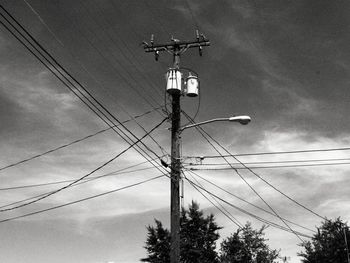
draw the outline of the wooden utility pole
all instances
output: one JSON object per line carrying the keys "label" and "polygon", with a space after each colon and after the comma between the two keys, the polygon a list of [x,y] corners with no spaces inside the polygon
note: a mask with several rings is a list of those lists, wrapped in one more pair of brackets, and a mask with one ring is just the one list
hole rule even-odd
{"label": "wooden utility pole", "polygon": [[346,248],[345,250],[347,254],[347,262],[350,263],[350,258],[348,244],[347,237],[347,233],[345,225],[343,229],[344,235]]}
{"label": "wooden utility pole", "polygon": [[[180,136],[181,114],[180,98],[182,94],[181,88],[177,90],[168,91],[172,98],[172,106],[171,121],[172,125],[171,130],[171,187],[171,199],[170,203],[171,211],[170,221],[171,231],[171,240],[170,263],[180,263],[180,187],[181,171],[180,148]],[[202,34],[200,37],[197,30],[197,39],[194,41],[180,41],[173,38],[171,43],[155,45],[153,35],[152,35],[150,44],[143,41],[145,52],[154,52],[156,61],[158,59],[160,51],[167,51],[173,53],[173,66],[172,70],[174,70],[175,74],[180,70],[180,55],[186,51],[187,49],[197,47],[199,50],[199,54],[202,55],[202,46],[210,46],[210,42]]]}
{"label": "wooden utility pole", "polygon": [[[170,262],[173,263],[178,263],[180,258],[180,190],[179,192],[180,178],[181,174],[180,173],[181,166],[180,155],[180,125],[181,115],[180,98],[181,94],[180,93],[172,93],[172,113],[171,120],[172,124],[171,133],[171,185],[170,189],[171,193],[171,203],[170,207],[171,211],[171,239]],[[174,52],[173,65],[175,69],[179,69],[180,60],[180,56],[178,47],[174,47]]]}

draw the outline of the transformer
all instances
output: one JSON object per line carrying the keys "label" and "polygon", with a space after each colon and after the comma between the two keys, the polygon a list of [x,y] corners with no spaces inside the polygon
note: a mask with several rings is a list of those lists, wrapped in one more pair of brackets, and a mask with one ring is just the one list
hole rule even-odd
{"label": "transformer", "polygon": [[186,82],[186,95],[190,97],[194,97],[198,96],[199,90],[199,84],[197,76],[191,75],[191,74],[187,77]]}
{"label": "transformer", "polygon": [[176,69],[169,69],[167,73],[167,86],[166,88],[168,93],[171,94],[180,94],[182,90],[182,75],[180,71]]}

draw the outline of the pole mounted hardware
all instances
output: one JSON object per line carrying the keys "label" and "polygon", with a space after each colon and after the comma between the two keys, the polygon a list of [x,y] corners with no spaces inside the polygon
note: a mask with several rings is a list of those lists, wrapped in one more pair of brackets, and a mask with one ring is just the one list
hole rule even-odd
{"label": "pole mounted hardware", "polygon": [[[196,31],[196,39],[193,41],[181,41],[172,37],[170,43],[160,44],[154,44],[154,36],[152,33],[151,37],[150,44],[144,41],[142,42],[145,52],[153,52],[155,56],[155,60],[158,60],[160,52],[166,51],[173,56],[173,67],[168,71],[167,82],[167,92],[172,96],[171,129],[171,154],[170,175],[171,179],[170,184],[170,211],[171,209],[170,222],[171,237],[170,244],[170,263],[180,263],[180,191],[181,169],[180,146],[180,137],[181,109],[180,105],[181,89],[182,76],[180,70],[180,55],[190,48],[199,48],[199,54],[202,55],[202,50],[204,46],[209,46],[210,44],[209,40],[205,38],[205,36]],[[198,93],[198,82],[197,77],[192,75],[187,78],[191,83],[189,96],[195,97]],[[165,167],[169,165],[165,161],[161,160],[161,164]]]}
{"label": "pole mounted hardware", "polygon": [[205,36],[204,34],[200,34],[198,30],[196,30],[196,40],[192,41],[181,41],[172,37],[170,43],[160,44],[154,44],[154,36],[152,33],[151,37],[150,44],[145,41],[142,42],[145,52],[154,52],[155,56],[155,60],[158,61],[159,56],[160,52],[165,51],[169,53],[174,55],[175,53],[178,55],[183,53],[188,50],[187,49],[191,48],[198,47],[200,57],[203,53],[203,47],[206,46],[210,46],[210,42],[209,41]]}

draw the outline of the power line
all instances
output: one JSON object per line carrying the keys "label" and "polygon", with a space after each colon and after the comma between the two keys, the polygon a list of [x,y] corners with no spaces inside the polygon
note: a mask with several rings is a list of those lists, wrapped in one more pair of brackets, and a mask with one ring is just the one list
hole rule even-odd
{"label": "power line", "polygon": [[[103,26],[100,25],[96,22],[96,23],[101,29],[101,31],[105,32],[105,33],[113,44],[120,50],[120,52],[125,59],[139,72],[141,76],[143,76],[146,81],[152,89],[156,90],[158,93],[158,91],[153,85],[153,83],[149,82],[145,75],[139,69],[134,62],[129,59],[124,53],[107,31],[105,30]],[[124,39],[120,39],[120,40],[127,49],[136,61],[136,58],[123,40]],[[162,146],[151,136],[150,137],[161,150],[163,153],[165,152]],[[137,122],[138,121],[134,120],[137,125],[142,129],[145,131],[144,127]],[[126,70],[124,70],[128,73],[129,77],[132,77],[135,81],[136,83],[136,79]],[[120,106],[123,110],[125,112],[130,116],[130,114]],[[105,19],[110,26],[112,26],[110,22],[106,19]],[[118,60],[114,60],[118,63],[122,66]],[[158,105],[160,105],[155,99],[154,100]],[[88,9],[84,6],[86,10],[90,13]],[[125,69],[125,66],[121,68]],[[148,94],[152,99],[154,98],[152,97]],[[112,52],[113,56],[114,58],[114,54]],[[102,15],[101,13],[101,17],[103,17]],[[142,82],[141,85],[139,86],[142,86]]]}
{"label": "power line", "polygon": [[[79,185],[83,183],[84,182],[90,182],[90,181],[106,177],[117,175],[127,174],[152,169],[156,168],[155,167],[151,167],[141,168],[129,171],[125,171],[126,169],[130,169],[132,167],[138,166],[142,164],[149,162],[147,161],[126,168],[115,171],[105,174],[98,176],[91,177],[83,179],[79,184],[73,184],[75,185]],[[54,185],[72,182],[73,182],[77,179],[71,179],[67,180],[55,181],[51,182],[34,184],[23,185],[7,187],[0,188],[0,191],[16,190],[21,189],[31,188],[38,187]]]}
{"label": "power line", "polygon": [[197,30],[200,30],[198,21],[197,20],[191,7],[188,1],[189,0],[184,0],[185,3],[189,11],[195,26],[196,31]]}
{"label": "power line", "polygon": [[99,194],[88,197],[74,201],[70,202],[60,205],[40,210],[21,215],[1,220],[0,219],[0,223],[2,223],[12,221],[16,219],[22,218],[34,215],[53,210],[71,205],[99,197],[130,188],[136,186],[152,181],[165,176],[166,175],[162,174],[151,178],[146,180],[141,181],[137,183],[132,184],[119,188],[109,191]]}
{"label": "power line", "polygon": [[[56,151],[67,147],[83,141],[110,130],[119,125],[114,125],[114,126],[104,129],[101,130],[97,132],[86,136],[66,144],[60,146],[49,150],[39,154],[33,156],[14,163],[1,167],[0,166],[0,171],[13,167],[38,158]],[[151,113],[156,110],[154,109],[151,110],[144,113],[133,117],[135,119],[146,115]],[[124,124],[134,119],[132,119],[127,120],[123,121]]]}
{"label": "power line", "polygon": [[[141,70],[139,68],[135,62],[133,61],[139,61],[138,56],[135,56],[131,49],[129,47],[126,43],[123,38],[118,38],[118,39],[129,53],[132,57],[132,59],[129,58],[116,42],[114,37],[112,37],[108,31],[104,29],[103,25],[99,25],[102,31],[106,32],[105,33],[116,47],[117,47],[120,52],[120,53],[137,71],[143,78],[149,86],[150,87],[155,91],[160,98],[162,98],[162,94],[150,78],[149,79],[145,73]],[[105,20],[107,24],[111,27],[113,27],[113,23],[107,18],[108,17],[103,15],[102,10],[98,7],[98,3],[96,2],[92,3],[97,7],[97,10],[100,10],[100,17]],[[111,2],[114,8],[114,4],[112,0]],[[115,10],[120,12],[120,8]],[[98,19],[94,19],[95,22]]]}
{"label": "power line", "polygon": [[[248,162],[244,162],[244,164],[248,165],[265,164],[276,164],[293,163],[297,163],[316,162],[322,162],[341,161],[350,161],[350,158],[332,158],[328,159],[312,159],[294,160],[274,161],[264,161]],[[201,165],[215,165],[213,166],[222,165],[227,165],[227,163],[202,163],[203,159],[202,160],[201,158],[199,163],[195,163],[191,162],[187,163],[183,162],[183,164],[194,166]],[[230,163],[233,164],[239,164],[238,162],[236,163]]]}
{"label": "power line", "polygon": [[[227,209],[218,202],[216,198],[212,197],[213,199],[220,207],[213,203],[213,201],[208,198],[210,197],[208,197],[204,194],[198,190],[201,195],[207,200],[217,209],[232,222],[239,228],[242,228],[243,226]],[[191,175],[192,179],[196,181],[197,184],[203,187],[203,185],[195,178]],[[185,173],[184,176],[186,179]],[[192,184],[191,186],[193,187]],[[197,190],[196,187],[195,189]]]}
{"label": "power line", "polygon": [[58,38],[47,24],[42,18],[38,12],[37,13],[35,9],[34,9],[32,5],[25,0],[23,0],[25,3],[30,9],[37,17],[39,21],[43,24],[50,33],[56,40],[61,46],[65,46],[64,45]]}
{"label": "power line", "polygon": [[[98,26],[101,30],[103,32],[107,35],[109,40],[120,50],[120,54],[135,68],[146,81],[152,89],[158,91],[146,77],[139,69],[134,62],[129,59],[124,53],[111,36],[108,31],[105,30],[105,27],[100,25],[97,21],[91,14],[88,8],[84,4],[83,6],[85,9],[93,19]],[[116,63],[120,65],[120,66],[128,75],[132,79],[136,82],[138,82],[131,73],[129,73],[121,63],[121,62],[117,60],[113,52],[111,52],[113,58]],[[123,77],[117,69],[116,69],[114,64],[111,64],[116,73],[124,79],[130,87],[134,89],[143,99],[144,97],[133,86],[128,80],[128,79]],[[105,59],[108,63],[109,61],[98,49],[93,43],[88,40],[90,44],[98,51],[99,55]],[[151,140],[160,148],[163,153],[165,152],[162,146],[150,135]],[[124,41],[121,38],[120,40],[123,44],[133,56],[136,59]],[[156,104],[160,105],[148,92],[147,94]],[[120,105],[118,106],[130,117],[131,117],[129,113]],[[139,127],[145,131],[144,127],[138,122],[134,120]],[[113,26],[107,19],[105,19],[110,26]],[[155,107],[147,100],[145,101],[153,107]],[[143,85],[143,83],[139,83],[141,88]],[[105,17],[102,15],[101,13],[101,17]],[[97,36],[96,32],[94,35]],[[102,83],[98,82],[100,85]],[[88,39],[85,36],[83,37]],[[97,81],[96,79],[93,80]]]}
{"label": "power line", "polygon": [[119,157],[130,149],[136,144],[140,142],[143,139],[148,136],[148,134],[155,130],[156,129],[168,119],[166,117],[163,121],[158,124],[152,129],[147,133],[135,142],[129,146],[121,152],[106,162],[96,168],[92,171],[85,175],[79,178],[65,186],[58,189],[38,198],[31,201],[14,207],[3,209],[0,210],[0,212],[3,212],[12,210],[26,206],[35,203],[48,197],[59,192],[64,190],[81,181],[97,171],[101,169]]}
{"label": "power line", "polygon": [[236,206],[220,197],[217,195],[198,185],[191,181],[190,179],[186,178],[187,181],[193,186],[202,190],[226,204],[250,216],[264,223],[274,227],[294,234],[300,236],[302,236],[307,238],[311,238],[311,236],[305,234],[294,230],[292,230],[289,228],[284,227],[276,223],[269,221],[258,216],[254,214]]}
{"label": "power line", "polygon": [[[232,170],[232,169],[236,170],[240,170],[245,169],[245,170],[256,169],[263,169],[282,168],[287,168],[306,167],[326,166],[343,165],[349,165],[350,163],[350,162],[345,162],[341,163],[333,163],[313,164],[305,164],[287,165],[267,166],[253,166],[237,167],[233,167],[231,163],[230,167],[212,168],[204,168],[206,167],[200,168],[194,168],[192,167],[189,169],[194,170]],[[214,166],[226,165],[228,164],[210,164]],[[246,162],[245,165],[247,164]]]}
{"label": "power line", "polygon": [[[3,26],[19,41],[25,46],[30,53],[31,53],[45,66],[69,89],[85,104],[104,122],[110,127],[116,124],[109,118],[111,117],[115,120],[132,136],[136,139],[139,138],[136,136],[124,125],[107,109],[98,101],[94,98],[90,92],[86,90],[84,86],[78,81],[52,57],[52,55],[48,53],[48,51],[42,47],[34,37],[12,16],[2,5],[0,5],[1,9],[5,11],[5,12],[29,37],[33,42],[29,41],[27,37],[22,33],[2,14],[0,14],[16,31],[19,34],[48,62],[51,66],[57,70],[57,73],[49,66],[24,43],[22,39],[21,39],[8,27],[4,23],[0,21]],[[122,130],[118,127],[116,127],[119,131],[119,132],[113,127],[112,129],[124,140],[130,145],[133,140]],[[148,160],[149,156],[142,148],[137,145],[136,146],[135,150]],[[78,84],[80,88],[85,91],[87,95],[86,95],[69,80],[62,72],[68,75],[74,82]],[[44,56],[32,42],[34,43],[48,56],[53,62],[54,60],[55,65]],[[58,74],[62,75],[64,79],[70,83],[76,90],[72,89],[65,81],[58,76]],[[155,152],[150,149],[141,141],[141,144],[155,155],[159,157]],[[91,105],[90,105],[83,99],[78,95],[78,93],[82,95]],[[101,113],[107,120],[106,120],[97,113],[97,111]],[[92,101],[86,96],[88,95],[94,101]],[[98,106],[95,105],[94,102],[98,104]],[[58,65],[59,69],[55,66]],[[109,124],[110,121],[113,125]],[[150,163],[155,166],[152,162]],[[156,169],[160,170],[159,168]]]}
{"label": "power line", "polygon": [[[212,185],[217,188],[226,193],[251,206],[258,209],[275,217],[277,216],[273,213],[267,210],[248,201],[236,195],[214,183],[212,181],[205,178],[196,173],[191,170],[186,170],[190,173],[198,177],[204,181]],[[312,232],[316,232],[315,231],[311,229],[296,223],[284,218],[283,219],[287,222],[304,229]]]}
{"label": "power line", "polygon": [[[147,81],[151,88],[152,88],[158,92],[158,90],[150,83],[144,74],[138,68],[135,63],[130,60],[129,58],[124,55],[124,53],[117,44],[107,31],[104,28],[104,27],[98,24],[94,18],[94,20],[96,23],[101,29],[109,38],[121,52],[120,52],[125,59],[129,61],[129,63],[133,65],[144,78]],[[128,74],[130,78],[134,79],[136,83],[136,79],[122,66],[118,60],[115,60]],[[162,146],[150,135],[150,137],[162,151],[163,153],[165,152]],[[120,39],[121,41],[128,50],[133,56],[136,60],[136,58],[128,47],[123,40],[124,39]],[[121,109],[131,117],[131,116],[120,104],[119,106]],[[140,128],[142,128],[145,132],[145,130],[142,125],[141,125],[135,120],[134,120]],[[160,104],[147,93],[147,95],[153,99],[156,103],[156,104],[160,105]],[[94,78],[93,78],[95,82],[100,85],[102,84],[96,80],[98,79]],[[154,109],[159,109],[154,107],[150,102],[146,100]],[[30,7],[35,14],[37,14],[37,13],[30,5]],[[83,5],[86,10],[91,14],[87,7]],[[40,21],[46,25],[44,20],[40,19]],[[137,89],[132,87],[131,83],[127,83],[135,90]],[[87,69],[81,65],[84,70],[87,71]],[[145,97],[138,93],[143,99]],[[141,88],[142,87],[142,83],[140,83]],[[113,56],[114,57],[114,53],[111,53]],[[120,75],[118,71],[116,73]],[[92,74],[88,72],[90,76]],[[111,26],[112,26],[110,22],[109,24]],[[91,42],[88,43],[92,44]],[[75,57],[74,55],[71,56]],[[162,105],[161,107],[158,108],[162,108]],[[100,16],[103,17],[103,15]],[[102,53],[99,54],[102,55]],[[107,58],[106,61],[108,61]]]}
{"label": "power line", "polygon": [[[102,57],[111,67],[116,74],[130,87],[148,104],[154,109],[154,105],[146,98],[146,96],[152,99],[156,104],[160,105],[153,97],[152,98],[148,92],[146,95],[140,93],[140,92],[129,80],[129,79],[133,79],[136,83],[137,82],[132,74],[126,70],[124,65],[121,64],[119,60],[117,60],[112,51],[109,56],[115,59],[113,60],[119,65],[119,69],[117,68],[115,64],[111,63],[108,58],[109,57],[106,57],[86,35],[81,32],[81,30],[77,30],[80,34],[90,45],[92,47],[96,50],[100,57]],[[123,75],[121,74],[120,70],[122,70],[127,74],[129,78],[127,78]],[[97,34],[97,33],[92,31],[89,27],[88,29],[96,38]],[[142,86],[141,82],[138,86]],[[84,5],[82,6],[86,9]],[[102,30],[104,29],[101,26]]]}
{"label": "power line", "polygon": [[[149,161],[147,160],[143,162],[138,164],[127,167],[114,172],[112,172],[102,175],[94,177],[90,177],[83,180],[71,186],[72,187],[80,185],[86,183],[91,182],[91,181],[106,177],[118,174],[120,174],[129,173],[127,172],[122,172],[124,171],[131,168],[135,167],[142,164],[149,163]],[[50,193],[54,191],[50,191],[41,194],[13,202],[6,205],[4,205],[0,206],[0,208],[2,208],[12,206],[16,204],[25,202],[31,200],[32,200]],[[76,179],[72,180],[67,180],[64,182],[72,182],[76,180]],[[153,168],[158,168],[158,166],[154,167],[150,167]],[[150,161],[153,161],[157,158],[154,158],[154,159]],[[134,171],[129,171],[129,172],[133,172]],[[143,169],[147,169],[149,168],[145,168]]]}
{"label": "power line", "polygon": [[[261,196],[245,178],[239,173],[237,169],[235,169],[236,174],[240,177],[249,188],[258,196],[273,213],[286,225],[288,229],[290,229],[303,244],[305,242],[304,241],[289,225],[276,211],[265,199]],[[216,141],[206,132],[199,126],[195,126],[196,130],[200,132],[200,133],[215,150],[220,154],[222,154],[220,152],[203,133],[204,133],[208,136],[214,141],[223,149],[227,152],[229,153],[225,148]],[[182,111],[185,116],[192,122],[195,122],[183,111]],[[222,158],[230,165],[229,161],[224,157]],[[243,165],[245,165],[236,158],[235,159]]]}
{"label": "power line", "polygon": [[338,148],[318,149],[301,150],[289,151],[283,151],[267,152],[247,153],[228,154],[224,155],[215,155],[195,156],[184,156],[184,158],[202,158],[206,159],[211,158],[216,158],[229,157],[233,157],[233,154],[235,157],[250,156],[269,155],[288,154],[307,153],[321,152],[340,151],[346,151],[350,150],[350,147],[343,147],[342,148]]}
{"label": "power line", "polygon": [[[251,172],[254,175],[265,183],[276,191],[278,192],[294,203],[301,207],[320,218],[326,220],[326,218],[322,216],[315,212],[311,209],[302,204],[291,197],[284,193],[258,174],[249,168],[244,165],[235,155],[233,155],[224,147],[202,128],[200,127],[196,127],[197,129],[201,134],[216,151],[220,154],[221,154],[216,148],[206,137],[203,133],[204,133],[208,136],[218,145],[227,153],[229,154],[228,156],[232,157]],[[237,170],[236,168],[235,171],[242,179],[242,177]],[[227,161],[226,157],[222,157],[225,161],[229,164],[228,159]],[[188,115],[184,112],[183,112],[187,118],[188,118]]]}
{"label": "power line", "polygon": [[[270,221],[268,221],[252,214],[254,218],[265,223],[269,226],[272,226],[285,231],[290,232],[289,229],[286,229],[281,226],[278,225]],[[211,202],[207,196],[197,187],[193,184],[190,183],[191,186],[204,197],[209,201],[218,209],[227,217],[232,221],[232,219],[227,215]],[[309,236],[307,236],[302,233],[299,234],[305,236],[303,237],[312,238]],[[227,212],[232,216],[230,212],[225,209],[226,213]],[[243,228],[244,227],[243,225],[241,226],[238,225],[239,228]],[[214,197],[214,195],[211,196],[216,200]],[[268,247],[267,249],[271,251]],[[223,207],[222,204],[221,206]],[[238,206],[237,208],[239,209]],[[200,186],[202,186],[201,184]],[[209,195],[211,195],[210,193]]]}

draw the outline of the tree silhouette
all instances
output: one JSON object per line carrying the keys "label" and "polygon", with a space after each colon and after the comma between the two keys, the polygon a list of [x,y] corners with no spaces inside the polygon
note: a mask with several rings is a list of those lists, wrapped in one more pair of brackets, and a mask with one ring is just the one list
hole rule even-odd
{"label": "tree silhouette", "polygon": [[[199,206],[196,202],[192,202],[188,210],[182,209],[180,220],[180,261],[186,263],[213,263],[218,262],[218,256],[216,250],[216,242],[219,237],[218,230],[221,229],[215,222],[215,217],[211,214],[205,217],[203,211],[199,210]],[[170,234],[168,230],[163,227],[160,221],[155,220],[156,226],[147,226],[148,233],[145,248],[147,251],[148,257],[141,259],[142,262],[162,263],[166,263],[170,262]]]}
{"label": "tree silhouette", "polygon": [[249,221],[243,228],[239,229],[221,243],[220,256],[220,263],[251,263],[255,262],[264,263],[272,263],[278,257],[279,253],[277,250],[271,250],[266,243],[266,239],[264,237],[264,226],[259,230],[253,230]]}
{"label": "tree silhouette", "polygon": [[349,243],[348,243],[346,248],[346,241],[350,239],[350,235],[349,228],[346,223],[342,222],[342,221],[339,217],[335,220],[326,220],[318,230],[316,234],[312,238],[312,240],[300,245],[306,250],[297,254],[302,257],[302,262],[307,263],[348,263],[348,251],[350,250]]}

